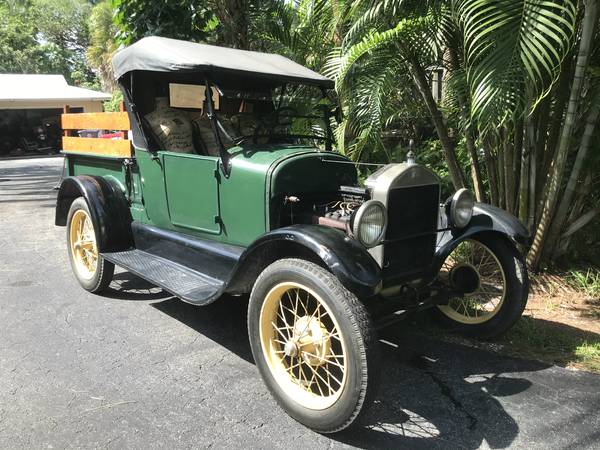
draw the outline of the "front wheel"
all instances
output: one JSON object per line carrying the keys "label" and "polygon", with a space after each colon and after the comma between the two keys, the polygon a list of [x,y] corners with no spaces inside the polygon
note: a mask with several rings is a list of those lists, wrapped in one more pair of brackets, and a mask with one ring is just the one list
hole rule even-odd
{"label": "front wheel", "polygon": [[528,277],[526,267],[521,256],[513,244],[504,237],[490,234],[476,236],[460,243],[445,260],[439,275],[440,281],[454,289],[464,292],[462,296],[453,298],[445,305],[439,305],[433,311],[438,320],[448,328],[470,336],[486,339],[497,337],[507,331],[518,320],[525,308],[528,296]]}
{"label": "front wheel", "polygon": [[378,345],[374,328],[364,305],[331,274],[316,264],[299,259],[284,259],[271,264],[258,277],[251,294],[248,313],[248,324],[251,347],[256,364],[267,386],[282,408],[296,420],[318,432],[325,433],[340,431],[352,423],[370,402],[376,387],[379,359]]}

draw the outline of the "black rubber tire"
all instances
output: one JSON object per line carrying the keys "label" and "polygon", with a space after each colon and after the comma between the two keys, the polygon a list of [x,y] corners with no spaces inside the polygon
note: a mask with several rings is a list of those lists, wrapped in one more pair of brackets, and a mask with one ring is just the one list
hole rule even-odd
{"label": "black rubber tire", "polygon": [[[76,266],[72,252],[70,242],[70,234],[72,218],[76,211],[80,210],[84,210],[90,218],[92,217],[87,202],[84,197],[79,197],[73,201],[70,207],[67,219],[66,234],[69,259],[74,275],[82,287],[86,290],[93,293],[98,293],[106,289],[112,280],[114,273],[114,264],[105,260],[102,256],[98,255],[97,270],[93,277],[89,279],[82,277],[79,273]],[[94,222],[94,231],[96,238],[96,242],[99,242],[98,229]]]}
{"label": "black rubber tire", "polygon": [[506,276],[507,290],[505,299],[499,311],[487,321],[479,324],[464,324],[451,319],[436,307],[431,309],[433,315],[437,322],[445,328],[462,334],[466,336],[482,339],[492,339],[500,336],[510,329],[521,316],[527,303],[529,288],[528,272],[522,257],[515,245],[504,236],[493,233],[484,233],[470,238],[485,245],[493,252],[498,259]]}
{"label": "black rubber tire", "polygon": [[[332,433],[345,429],[362,416],[372,402],[379,380],[380,350],[374,326],[364,305],[329,272],[314,263],[299,259],[282,259],[268,266],[258,277],[251,294],[248,311],[248,326],[250,343],[255,362],[267,387],[278,403],[289,415],[299,422],[319,433]],[[296,402],[284,392],[274,378],[266,362],[262,348],[259,329],[260,311],[267,293],[275,286],[283,282],[297,282],[306,286],[318,294],[331,310],[345,338],[349,364],[348,379],[339,399],[327,409],[319,410],[308,409]]]}

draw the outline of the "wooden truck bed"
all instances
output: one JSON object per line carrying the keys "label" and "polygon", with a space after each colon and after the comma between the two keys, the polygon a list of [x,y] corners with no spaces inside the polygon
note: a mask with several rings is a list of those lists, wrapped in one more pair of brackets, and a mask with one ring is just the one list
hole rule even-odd
{"label": "wooden truck bed", "polygon": [[[109,112],[105,113],[82,113],[72,114],[66,113],[61,115],[61,125],[64,133],[62,149],[63,153],[69,155],[82,155],[113,158],[130,158],[133,156],[132,151],[131,141],[126,138],[130,128],[129,118],[127,112]],[[123,133],[124,139],[100,138],[80,137],[75,135],[78,130],[102,130],[108,132],[118,131]]]}
{"label": "wooden truck bed", "polygon": [[[61,125],[63,130],[62,153],[66,155],[63,176],[93,175],[113,178],[124,186],[126,177],[124,160],[128,159],[133,157],[132,145],[128,137],[130,126],[129,118],[127,112],[91,113],[66,113],[61,115]],[[109,134],[123,136],[119,138],[79,137],[76,133],[80,130],[97,130]],[[68,112],[68,106],[64,109]]]}

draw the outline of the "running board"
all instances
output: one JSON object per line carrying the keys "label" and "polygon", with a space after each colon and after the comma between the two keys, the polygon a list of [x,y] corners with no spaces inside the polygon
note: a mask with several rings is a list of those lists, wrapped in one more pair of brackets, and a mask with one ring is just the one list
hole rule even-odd
{"label": "running board", "polygon": [[133,249],[128,251],[100,253],[104,258],[118,266],[122,267],[187,302],[198,305],[206,305],[217,299],[222,292],[223,281],[211,277],[174,262],[138,249]]}

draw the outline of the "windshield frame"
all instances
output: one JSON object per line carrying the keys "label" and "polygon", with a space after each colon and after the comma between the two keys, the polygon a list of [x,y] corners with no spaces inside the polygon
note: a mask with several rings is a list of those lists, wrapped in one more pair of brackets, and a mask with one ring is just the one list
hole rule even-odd
{"label": "windshield frame", "polygon": [[[220,113],[215,106],[212,95],[205,95],[213,89],[217,90],[220,94],[224,94],[218,81],[222,75],[226,77],[226,85],[222,86],[227,91],[229,85],[247,85],[252,87],[246,90],[237,90],[249,93],[263,89],[267,89],[275,105],[281,106],[293,87],[305,87],[311,89],[318,89],[317,95],[310,97],[319,101],[325,100],[319,114],[309,115],[298,114],[294,117],[318,120],[323,124],[323,134],[299,134],[289,133],[282,136],[272,132],[272,138],[285,137],[292,139],[309,139],[324,141],[324,147],[326,151],[333,151],[334,135],[332,129],[331,119],[338,120],[340,109],[335,98],[327,87],[282,79],[274,80],[267,80],[250,77],[234,76],[209,72],[190,71],[173,73],[150,71],[137,71],[120,78],[119,85],[124,95],[124,102],[131,119],[133,144],[136,149],[147,151],[151,153],[153,159],[158,159],[157,151],[151,146],[151,138],[143,125],[142,117],[149,108],[147,99],[149,90],[155,97],[160,86],[166,86],[170,83],[178,83],[203,85],[205,89],[204,101],[206,106],[206,112],[210,114],[211,131],[214,134],[220,161],[219,165],[224,176],[229,177],[231,169],[231,156],[223,142],[227,134],[219,118]],[[278,143],[267,143],[266,147]],[[279,143],[286,145],[285,141]]]}
{"label": "windshield frame", "polygon": [[[281,126],[278,119],[278,112],[286,107],[283,106],[285,96],[288,92],[289,83],[284,82],[277,86],[272,87],[273,94],[271,98],[276,106],[273,112],[263,114],[259,114],[250,112],[241,112],[237,115],[247,115],[255,119],[272,115],[275,117],[275,123],[267,133],[260,135],[254,133],[250,135],[229,136],[219,118],[219,112],[215,110],[213,100],[210,95],[206,95],[206,100],[208,109],[211,115],[209,117],[214,124],[213,128],[219,148],[219,153],[228,159],[227,152],[223,143],[223,133],[228,140],[239,145],[246,140],[252,139],[257,145],[256,138],[260,137],[269,139],[268,145],[276,144],[278,142],[269,142],[273,138],[306,139],[324,142],[325,151],[332,151],[333,147],[334,136],[331,125],[331,118],[335,117],[331,107],[322,103],[321,114],[299,114],[287,115],[293,119],[310,119],[319,120],[323,125],[323,129],[326,135],[312,134],[288,133],[274,133],[273,130],[276,126]],[[326,100],[334,104],[336,103],[328,94],[327,89],[321,87],[319,101]],[[216,89],[222,94],[224,94],[217,84],[213,83],[207,76],[205,79],[206,92],[210,92],[210,86]],[[279,93],[273,92],[279,87]],[[246,91],[238,90],[237,92],[241,93]],[[236,90],[228,90],[231,92],[236,92]],[[298,82],[298,85],[304,85]],[[224,162],[224,168],[227,167]]]}

